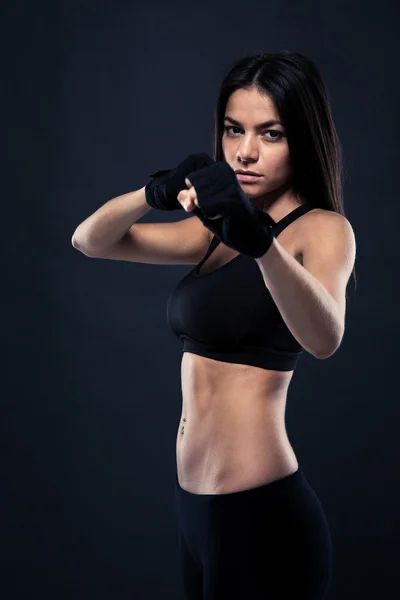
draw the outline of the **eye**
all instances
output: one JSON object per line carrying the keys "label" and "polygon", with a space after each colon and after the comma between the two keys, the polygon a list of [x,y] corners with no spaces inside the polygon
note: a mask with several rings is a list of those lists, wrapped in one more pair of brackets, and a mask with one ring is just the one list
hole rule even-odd
{"label": "eye", "polygon": [[[275,137],[270,138],[266,138],[270,141],[273,141],[281,139],[283,137],[283,133],[281,131],[277,130],[268,130],[264,133],[268,133],[279,134]],[[235,137],[237,136],[233,133],[229,133],[229,130],[233,129],[237,129],[241,131],[239,127],[233,126],[224,126],[224,130],[229,137]]]}
{"label": "eye", "polygon": [[282,138],[283,136],[282,132],[281,132],[278,130],[269,130],[265,133],[269,133],[278,134],[278,136],[269,139],[273,140],[277,140]]}

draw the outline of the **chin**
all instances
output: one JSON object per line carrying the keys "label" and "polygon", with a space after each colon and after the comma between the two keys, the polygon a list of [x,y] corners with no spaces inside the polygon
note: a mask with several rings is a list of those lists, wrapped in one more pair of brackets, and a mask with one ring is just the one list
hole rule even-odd
{"label": "chin", "polygon": [[246,186],[242,186],[242,189],[248,197],[250,197],[255,198],[264,196],[266,192],[261,192],[260,194],[260,190],[252,189],[250,185]]}

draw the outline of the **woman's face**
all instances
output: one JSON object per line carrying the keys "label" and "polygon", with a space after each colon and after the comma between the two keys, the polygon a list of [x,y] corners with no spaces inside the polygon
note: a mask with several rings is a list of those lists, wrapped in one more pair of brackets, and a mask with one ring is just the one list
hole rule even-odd
{"label": "woman's face", "polygon": [[[268,200],[271,196],[280,195],[280,188],[285,193],[290,185],[291,173],[288,144],[284,127],[279,123],[280,117],[271,99],[260,94],[256,89],[239,89],[232,93],[226,106],[222,142],[222,148],[225,159],[233,170],[241,169],[254,171],[262,175],[253,183],[239,181],[243,191],[250,199],[257,199],[256,204],[263,204],[263,197],[268,205]],[[273,123],[260,126],[269,121],[278,121]]]}

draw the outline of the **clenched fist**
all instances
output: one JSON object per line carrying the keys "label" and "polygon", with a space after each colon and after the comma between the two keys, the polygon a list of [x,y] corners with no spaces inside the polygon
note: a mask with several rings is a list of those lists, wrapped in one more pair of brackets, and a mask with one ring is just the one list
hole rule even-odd
{"label": "clenched fist", "polygon": [[[194,210],[195,206],[201,210],[201,208],[199,205],[195,188],[192,184],[188,178],[185,178],[185,182],[189,189],[185,189],[180,191],[177,197],[177,199],[180,203],[186,212],[190,212]],[[218,215],[210,218],[211,220],[216,219],[221,217],[223,215]]]}

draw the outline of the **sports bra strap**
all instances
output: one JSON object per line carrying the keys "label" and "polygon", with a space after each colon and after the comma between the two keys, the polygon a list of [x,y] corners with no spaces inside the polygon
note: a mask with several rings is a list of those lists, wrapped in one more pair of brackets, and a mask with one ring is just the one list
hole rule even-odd
{"label": "sports bra strap", "polygon": [[277,237],[288,225],[301,216],[306,213],[310,211],[313,207],[308,204],[304,204],[299,206],[293,210],[284,217],[273,226],[272,227],[275,237]]}
{"label": "sports bra strap", "polygon": [[[272,227],[275,237],[277,237],[288,225],[301,216],[314,208],[308,204],[303,204],[294,209],[279,221],[275,223]],[[206,254],[197,266],[198,270],[201,266],[219,244],[221,240],[214,234],[210,243]]]}
{"label": "sports bra strap", "polygon": [[210,255],[219,244],[221,240],[215,235],[213,235],[213,237],[210,243],[206,254],[204,257],[197,266],[199,268]]}

